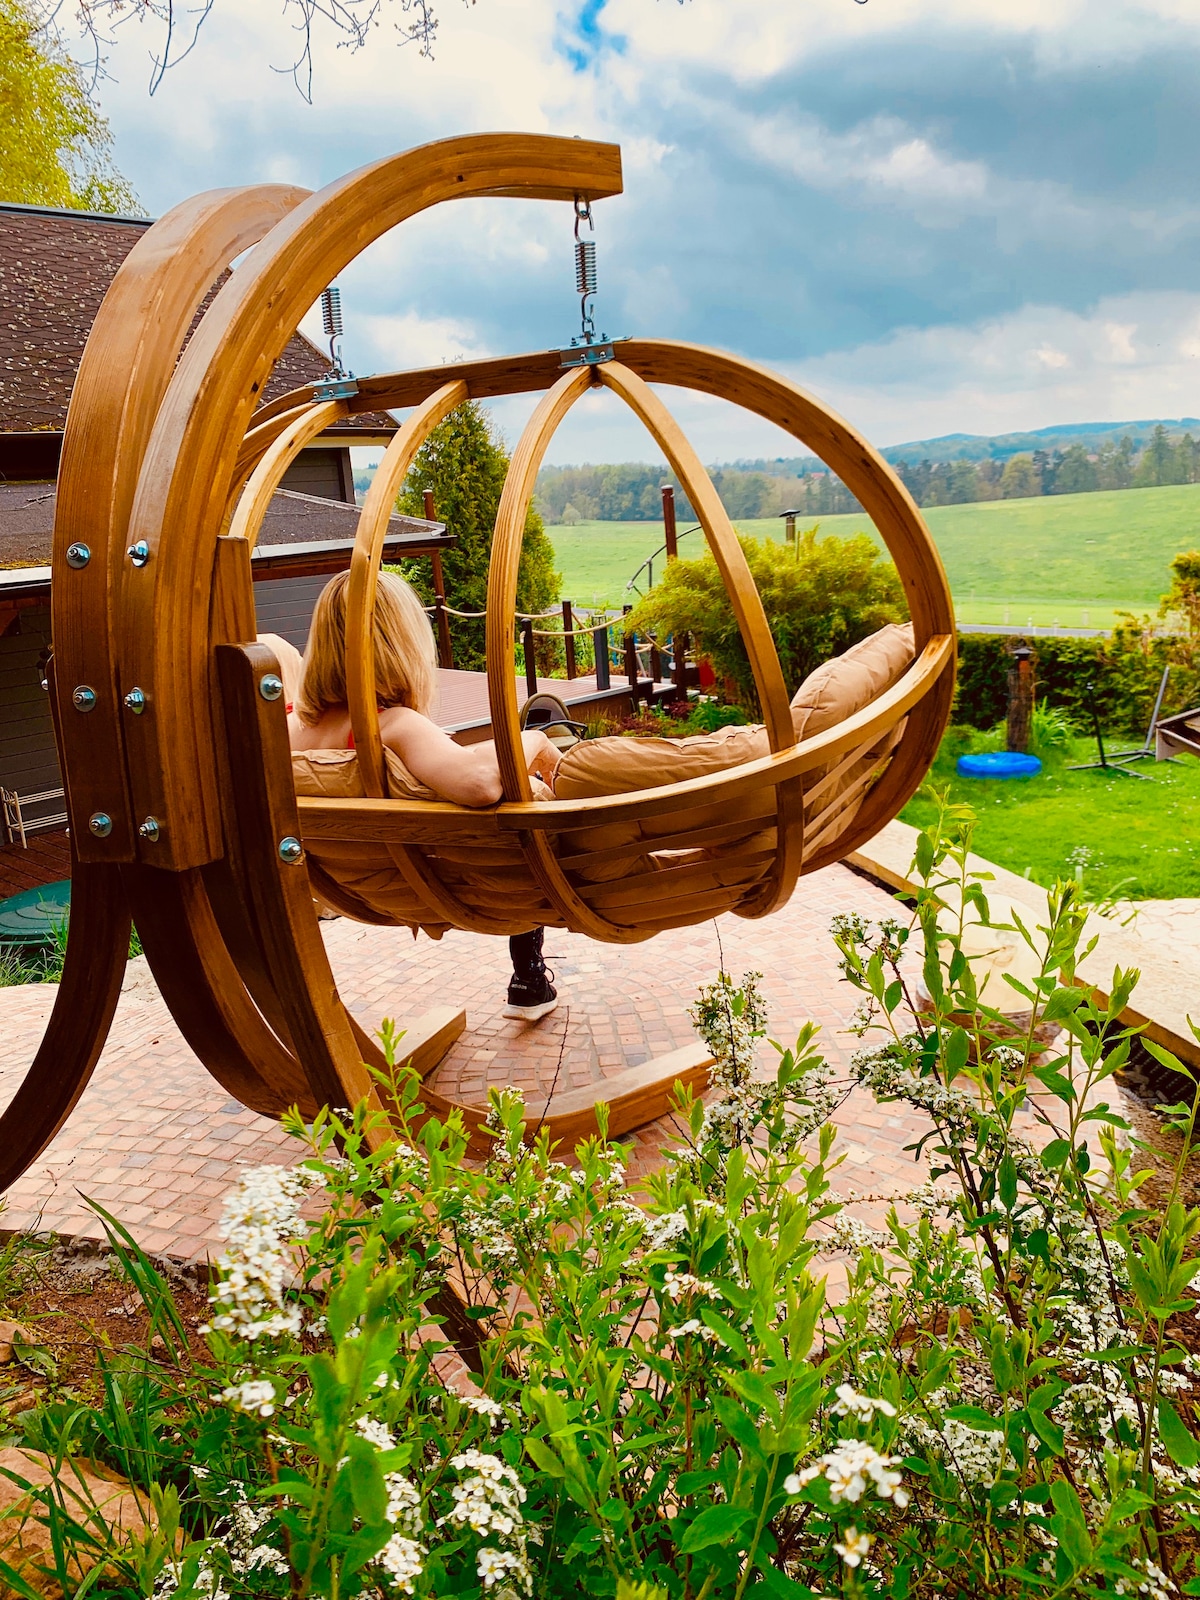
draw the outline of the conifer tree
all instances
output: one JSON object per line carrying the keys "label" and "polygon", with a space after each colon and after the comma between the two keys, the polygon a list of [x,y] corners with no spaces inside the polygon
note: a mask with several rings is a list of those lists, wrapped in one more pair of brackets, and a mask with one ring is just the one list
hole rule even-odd
{"label": "conifer tree", "polygon": [[[470,400],[455,410],[431,433],[416,458],[396,504],[403,514],[423,516],[423,491],[432,489],[437,516],[457,538],[456,545],[442,553],[448,605],[460,611],[486,610],[488,573],[494,527],[509,459],[482,405]],[[526,520],[517,591],[517,610],[533,613],[547,610],[558,596],[560,576],[554,569],[554,554],[540,515],[531,507]],[[485,622],[451,618],[455,667],[482,671],[485,665]],[[429,604],[434,598],[427,563],[415,562],[405,574]]]}

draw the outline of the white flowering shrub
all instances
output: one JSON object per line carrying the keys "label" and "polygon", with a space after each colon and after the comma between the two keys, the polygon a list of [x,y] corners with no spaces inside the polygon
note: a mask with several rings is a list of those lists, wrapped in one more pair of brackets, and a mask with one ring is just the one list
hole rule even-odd
{"label": "white flowering shrub", "polygon": [[[918,845],[921,888],[909,917],[874,927],[843,917],[833,930],[848,983],[861,992],[861,1048],[840,1074],[819,1054],[811,1025],[771,1063],[758,977],[720,978],[701,993],[692,1016],[717,1060],[707,1104],[679,1095],[679,1143],[641,1186],[627,1180],[624,1149],[601,1134],[562,1160],[543,1135],[523,1143],[519,1095],[493,1095],[491,1159],[471,1163],[461,1125],[422,1119],[419,1079],[396,1069],[386,1085],[392,1120],[366,1108],[284,1121],[298,1142],[297,1166],[249,1171],[228,1200],[204,1362],[191,1362],[166,1286],[115,1221],[110,1228],[176,1365],[108,1361],[104,1404],[45,1405],[21,1418],[25,1441],[64,1455],[86,1450],[152,1490],[164,1518],[154,1538],[119,1537],[89,1593],[159,1600],[375,1596],[636,1600],[806,1600],[837,1595],[903,1600],[1200,1594],[1200,1463],[1194,1282],[1200,1215],[1182,1203],[1197,1107],[1169,1107],[1181,1148],[1164,1201],[1145,1202],[1137,1146],[1112,1103],[1111,1081],[1130,1051],[1121,1021],[1136,975],[1116,973],[1107,1006],[1074,982],[1086,920],[1070,884],[1049,894],[1044,926],[1018,930],[1037,954],[1040,976],[1013,999],[1026,1031],[981,1003],[962,937],[963,916],[989,917],[984,885],[967,872],[970,818],[949,808]],[[863,1091],[924,1119],[913,1183],[868,1221],[833,1186],[839,1161],[833,1113]],[[61,1545],[84,1535],[46,1500]]]}

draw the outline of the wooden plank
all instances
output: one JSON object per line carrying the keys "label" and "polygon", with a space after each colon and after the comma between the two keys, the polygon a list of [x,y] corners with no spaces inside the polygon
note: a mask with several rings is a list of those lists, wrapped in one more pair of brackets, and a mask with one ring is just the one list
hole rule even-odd
{"label": "wooden plank", "polygon": [[208,1071],[229,1094],[260,1114],[276,1117],[295,1101],[310,1116],[319,1104],[295,1058],[273,1032],[254,1003],[224,941],[199,870],[169,874],[132,863],[121,868],[125,889],[152,973],[179,1029]]}
{"label": "wooden plank", "polygon": [[[172,209],[139,239],[116,273],[90,331],[72,391],[64,437],[55,508],[53,631],[59,674],[63,764],[73,831],[81,861],[132,861],[136,846],[123,755],[121,680],[112,628],[127,565],[128,523],[144,456],[159,407],[198,306],[229,263],[309,194],[295,186],[263,185],[201,194]],[[87,716],[78,715],[70,696],[81,683],[96,689],[97,705]],[[112,818],[111,833],[98,837],[89,831],[88,818],[98,811]],[[91,558],[81,569],[66,562],[69,545],[87,545]],[[140,683],[136,674],[124,678],[125,689]]]}
{"label": "wooden plank", "polygon": [[347,697],[359,769],[367,796],[384,797],[387,789],[375,675],[375,636],[374,619],[379,570],[390,517],[398,494],[418,451],[432,430],[467,398],[466,386],[457,380],[443,385],[405,423],[391,441],[374,476],[359,518],[345,607],[346,679]]}
{"label": "wooden plank", "polygon": [[525,1123],[526,1139],[532,1139],[543,1126],[555,1141],[563,1142],[569,1149],[597,1132],[595,1106],[602,1103],[609,1107],[608,1133],[615,1138],[665,1115],[673,1105],[675,1084],[680,1083],[700,1092],[706,1087],[713,1058],[698,1041],[589,1086],[556,1095],[551,1099],[527,1102]]}
{"label": "wooden plank", "polygon": [[[774,847],[732,852],[719,858],[678,865],[665,865],[610,883],[580,886],[580,895],[591,906],[610,910],[640,905],[656,905],[711,883],[718,870],[733,873],[745,866],[756,866],[775,859]],[[722,886],[720,893],[728,887],[736,891],[752,887],[746,884],[738,886]]]}
{"label": "wooden plank", "polygon": [[634,843],[559,857],[559,864],[566,870],[631,861],[653,853],[680,849],[701,848],[723,843],[755,833],[764,832],[774,827],[773,816],[767,815],[761,818],[747,819],[655,836],[649,835]]}
{"label": "wooden plank", "polygon": [[110,1030],[125,973],[129,944],[130,916],[117,865],[105,863],[83,863],[75,860],[72,870],[72,907],[64,969],[46,1031],[31,1065],[0,1117],[0,1194],[10,1187],[47,1148],[78,1102],[91,1077]]}
{"label": "wooden plank", "polygon": [[345,402],[327,401],[279,419],[284,424],[259,458],[237,500],[228,531],[230,537],[244,537],[253,550],[271,500],[289,466],[311,440],[329,424],[345,414]]}
{"label": "wooden plank", "polygon": [[152,858],[176,869],[213,859],[221,849],[211,724],[205,688],[211,663],[195,614],[195,599],[210,589],[213,554],[241,441],[271,367],[294,329],[320,292],[366,246],[402,221],[447,199],[489,195],[567,200],[618,193],[621,187],[619,150],[613,145],[563,138],[500,134],[448,139],[376,162],[337,181],[300,205],[272,230],[218,292],[174,370],[148,446],[129,532],[131,540],[146,540],[149,562],[127,575],[124,640],[130,673],[154,700],[171,707],[170,720],[142,717],[126,738],[135,811],[160,818],[160,834]]}

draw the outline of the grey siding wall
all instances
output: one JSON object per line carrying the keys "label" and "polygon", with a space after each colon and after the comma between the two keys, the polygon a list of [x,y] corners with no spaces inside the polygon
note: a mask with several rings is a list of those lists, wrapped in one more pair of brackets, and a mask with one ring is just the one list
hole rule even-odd
{"label": "grey siding wall", "polygon": [[304,449],[284,474],[280,487],[333,500],[353,502],[353,482],[348,448],[318,448]]}
{"label": "grey siding wall", "polygon": [[[50,644],[49,607],[41,607],[20,613],[20,632],[0,639],[0,785],[26,795],[61,787],[61,782],[48,698],[40,686],[39,659]],[[275,580],[254,585],[259,631],[279,633],[302,650],[306,642],[313,607],[326,577]],[[39,807],[34,815],[60,806]]]}
{"label": "grey siding wall", "polygon": [[282,578],[256,583],[254,589],[257,622],[259,631],[277,633],[302,650],[306,643],[313,610],[316,600],[329,578],[328,574],[312,577]]}
{"label": "grey siding wall", "polygon": [[0,785],[27,795],[61,786],[48,695],[40,687],[39,658],[50,642],[50,620],[48,606],[21,611],[19,632],[0,639]]}

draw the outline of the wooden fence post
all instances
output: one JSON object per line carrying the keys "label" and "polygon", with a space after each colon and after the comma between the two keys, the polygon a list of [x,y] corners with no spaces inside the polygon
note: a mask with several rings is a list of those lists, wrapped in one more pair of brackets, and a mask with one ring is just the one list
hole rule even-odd
{"label": "wooden fence post", "polygon": [[566,674],[568,681],[574,680],[577,676],[577,666],[572,604],[570,600],[562,600],[562,610]]}
{"label": "wooden fence post", "polygon": [[527,694],[531,699],[538,692],[535,652],[534,628],[532,619],[522,619],[521,626]]}
{"label": "wooden fence post", "polygon": [[[435,619],[438,647],[438,663],[441,668],[450,669],[454,666],[448,616],[446,610],[444,577],[440,550],[433,550],[431,554],[432,579],[435,598]],[[424,509],[426,520],[437,521],[433,491],[427,488],[423,493]]]}
{"label": "wooden fence post", "polygon": [[[639,667],[635,633],[627,632],[624,639],[625,669],[629,684],[631,710],[636,713],[639,700]],[[631,605],[624,605],[622,614],[627,616],[632,609]]]}
{"label": "wooden fence post", "polygon": [[673,486],[663,485],[661,490],[664,528],[664,539],[666,559],[669,563],[677,557],[676,511]]}
{"label": "wooden fence post", "polygon": [[609,631],[608,624],[606,623],[593,630],[594,672],[598,691],[608,691],[611,686],[611,681],[608,636]]}

